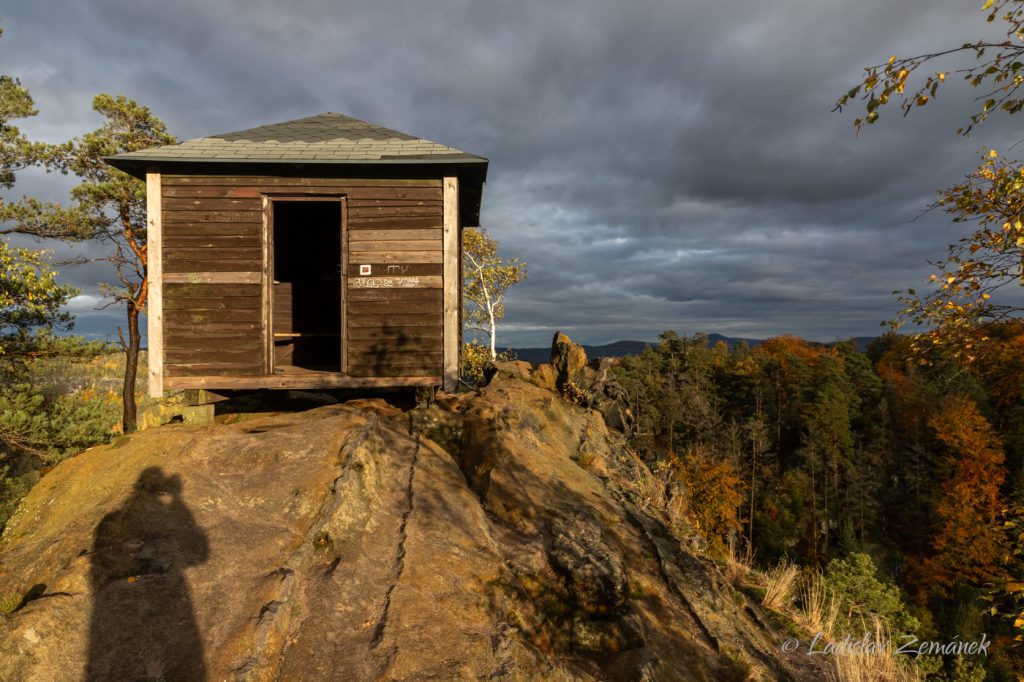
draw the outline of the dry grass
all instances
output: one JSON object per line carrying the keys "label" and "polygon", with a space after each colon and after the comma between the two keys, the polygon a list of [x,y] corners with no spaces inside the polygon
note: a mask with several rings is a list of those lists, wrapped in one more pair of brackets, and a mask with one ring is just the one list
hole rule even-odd
{"label": "dry grass", "polygon": [[609,479],[615,478],[617,473],[609,463],[603,453],[599,452],[594,453],[592,449],[588,449],[580,454],[579,461],[579,465],[600,478]]}
{"label": "dry grass", "polygon": [[827,639],[832,639],[839,606],[835,597],[828,588],[822,575],[818,571],[807,575],[801,582],[799,593],[800,608],[798,613],[801,621],[812,633],[820,633]]}
{"label": "dry grass", "polygon": [[620,483],[635,494],[636,503],[644,511],[649,511],[665,512],[668,500],[665,479],[652,471],[636,457],[633,461],[628,462],[628,470],[625,476],[620,477]]}
{"label": "dry grass", "polygon": [[872,651],[865,652],[835,654],[832,658],[835,665],[834,682],[918,682],[921,678],[917,671],[911,666],[903,664],[892,650],[890,634],[887,627],[881,621],[876,619],[872,628],[869,632],[868,642]]}
{"label": "dry grass", "polygon": [[764,606],[778,611],[789,602],[800,573],[799,567],[784,560],[763,573],[765,592],[762,602]]}
{"label": "dry grass", "polygon": [[669,526],[677,535],[682,534],[686,534],[690,527],[689,516],[689,505],[687,497],[682,495],[675,494],[670,496],[665,504],[665,511]]}
{"label": "dry grass", "polygon": [[753,571],[751,564],[747,557],[740,556],[736,550],[734,541],[730,541],[726,549],[725,562],[723,571],[727,579],[733,586],[738,588],[750,582]]}

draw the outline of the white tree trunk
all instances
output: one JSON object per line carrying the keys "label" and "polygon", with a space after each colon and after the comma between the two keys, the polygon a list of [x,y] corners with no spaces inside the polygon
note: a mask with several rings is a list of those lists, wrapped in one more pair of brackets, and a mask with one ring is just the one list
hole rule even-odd
{"label": "white tree trunk", "polygon": [[490,302],[488,296],[489,333],[490,337],[490,352],[492,360],[496,360],[497,355],[496,352],[496,323],[493,310],[493,306]]}
{"label": "white tree trunk", "polygon": [[496,322],[494,312],[497,301],[493,301],[485,278],[483,265],[476,260],[471,254],[467,254],[477,271],[480,278],[481,286],[485,301],[485,307],[487,311],[489,324],[489,344],[491,359],[495,360],[497,356],[496,351]]}

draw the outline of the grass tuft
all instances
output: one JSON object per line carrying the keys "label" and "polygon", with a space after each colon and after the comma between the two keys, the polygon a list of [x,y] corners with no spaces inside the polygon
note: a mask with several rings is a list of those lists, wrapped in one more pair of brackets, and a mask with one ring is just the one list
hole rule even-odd
{"label": "grass tuft", "polygon": [[799,567],[787,561],[783,560],[774,567],[764,572],[765,588],[765,595],[761,603],[766,607],[776,610],[781,609],[789,602],[800,573]]}

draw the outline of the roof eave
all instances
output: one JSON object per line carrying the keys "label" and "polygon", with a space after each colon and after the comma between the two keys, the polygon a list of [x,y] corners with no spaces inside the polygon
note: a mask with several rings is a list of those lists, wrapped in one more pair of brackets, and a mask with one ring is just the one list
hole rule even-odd
{"label": "roof eave", "polygon": [[166,164],[251,164],[272,165],[277,164],[300,165],[376,165],[381,164],[392,165],[449,164],[453,165],[478,164],[488,165],[488,159],[471,155],[456,157],[432,158],[426,157],[418,158],[348,159],[266,158],[236,158],[182,157],[120,155],[101,157],[103,161],[125,172],[138,176],[137,170],[145,172],[143,167]]}

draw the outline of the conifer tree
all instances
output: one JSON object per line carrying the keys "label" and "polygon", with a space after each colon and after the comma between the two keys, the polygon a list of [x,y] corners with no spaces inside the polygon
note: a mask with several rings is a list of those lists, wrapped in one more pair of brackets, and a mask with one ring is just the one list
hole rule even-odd
{"label": "conifer tree", "polygon": [[34,146],[36,160],[48,170],[77,175],[83,181],[71,190],[72,203],[67,206],[28,197],[0,208],[0,220],[11,223],[6,232],[71,241],[96,240],[107,246],[106,254],[98,259],[112,264],[118,284],[104,289],[114,304],[125,305],[127,320],[127,340],[119,329],[122,347],[127,356],[122,391],[122,426],[126,433],[136,430],[136,409],[135,388],[141,339],[139,316],[145,309],[148,296],[145,183],[106,164],[102,157],[175,142],[164,123],[145,107],[125,97],[102,94],[94,98],[93,109],[105,118],[98,130],[61,144]]}

